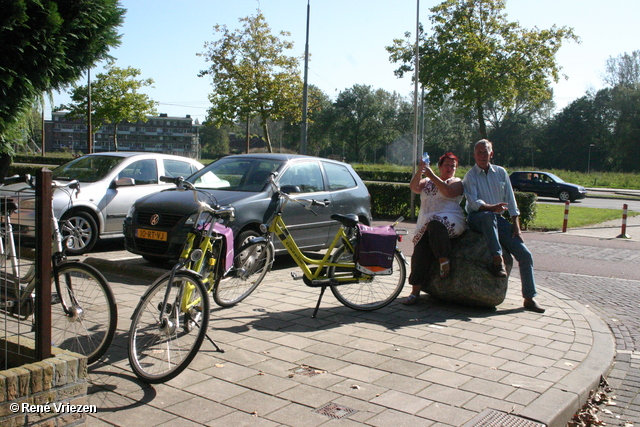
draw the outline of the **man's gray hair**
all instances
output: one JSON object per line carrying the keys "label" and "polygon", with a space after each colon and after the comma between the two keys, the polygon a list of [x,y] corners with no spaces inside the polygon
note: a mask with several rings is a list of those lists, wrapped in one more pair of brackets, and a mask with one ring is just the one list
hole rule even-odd
{"label": "man's gray hair", "polygon": [[477,141],[474,146],[474,150],[478,145],[484,145],[487,149],[488,152],[493,152],[492,147],[492,143],[487,139],[482,139],[478,141]]}

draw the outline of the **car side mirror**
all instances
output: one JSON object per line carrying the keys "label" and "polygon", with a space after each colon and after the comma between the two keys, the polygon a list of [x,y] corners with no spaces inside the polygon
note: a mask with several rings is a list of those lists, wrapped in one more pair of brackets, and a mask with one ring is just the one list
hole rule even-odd
{"label": "car side mirror", "polygon": [[114,180],[112,185],[114,188],[128,186],[134,186],[136,181],[132,178],[121,178],[116,180]]}
{"label": "car side mirror", "polygon": [[285,185],[281,187],[280,186],[280,191],[284,193],[290,194],[293,193],[301,193],[302,191],[299,186],[291,185]]}

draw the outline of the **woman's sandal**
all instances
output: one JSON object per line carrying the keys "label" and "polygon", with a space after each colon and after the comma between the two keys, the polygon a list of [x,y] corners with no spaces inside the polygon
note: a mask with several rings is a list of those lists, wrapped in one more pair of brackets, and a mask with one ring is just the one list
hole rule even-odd
{"label": "woman's sandal", "polygon": [[410,294],[405,301],[402,302],[403,305],[414,305],[418,303],[419,299],[417,295],[411,294]]}
{"label": "woman's sandal", "polygon": [[449,276],[450,272],[450,262],[448,259],[445,261],[440,263],[440,276],[441,278],[445,278]]}

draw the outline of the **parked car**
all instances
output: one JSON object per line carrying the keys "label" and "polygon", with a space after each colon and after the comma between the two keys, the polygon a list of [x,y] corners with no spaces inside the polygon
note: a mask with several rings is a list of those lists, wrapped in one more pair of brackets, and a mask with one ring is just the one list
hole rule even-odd
{"label": "parked car", "polygon": [[585,198],[587,193],[584,187],[566,182],[552,173],[537,171],[518,171],[512,173],[510,176],[511,183],[514,190],[526,192],[533,192],[540,196],[552,197],[556,197],[561,201],[572,201]]}
{"label": "parked car", "polygon": [[[371,224],[370,196],[363,182],[350,165],[332,160],[308,156],[281,154],[245,154],[224,157],[186,179],[197,187],[200,199],[221,205],[235,206],[236,218],[230,225],[234,232],[236,248],[253,237],[260,235],[260,225],[264,223],[270,207],[274,207],[273,190],[267,181],[271,173],[277,172],[276,182],[281,186],[288,186],[288,193],[301,198],[310,198],[330,202],[327,207],[314,207],[312,212],[297,203],[289,203],[284,210],[284,217],[297,244],[304,250],[317,250],[327,247],[340,224],[329,217],[334,213],[354,213],[366,224]],[[191,226],[197,207],[193,190],[172,189],[141,198],[131,208],[124,223],[125,245],[126,249],[151,261],[161,261],[178,258],[181,247]],[[280,254],[285,250],[278,240],[275,251]]]}
{"label": "parked car", "polygon": [[[80,181],[80,192],[72,197],[63,190],[55,190],[53,197],[53,207],[56,218],[67,221],[61,229],[63,236],[71,235],[75,238],[68,240],[67,253],[76,254],[86,253],[92,249],[98,238],[122,236],[122,224],[129,208],[137,198],[174,186],[158,180],[161,175],[188,177],[204,167],[196,160],[185,157],[151,153],[121,152],[89,154],[73,160],[54,169],[52,176],[54,180],[65,182],[76,179]],[[20,211],[12,219],[22,235],[32,236],[35,223],[35,200],[33,191],[25,184],[14,184],[0,188],[0,196],[15,196],[19,201]]]}

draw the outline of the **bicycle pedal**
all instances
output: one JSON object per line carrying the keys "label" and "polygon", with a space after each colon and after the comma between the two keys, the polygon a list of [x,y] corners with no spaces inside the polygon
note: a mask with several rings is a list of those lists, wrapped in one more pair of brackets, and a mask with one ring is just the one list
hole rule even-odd
{"label": "bicycle pedal", "polygon": [[299,275],[299,274],[295,272],[292,272],[290,273],[293,280],[302,280],[304,277],[304,275]]}

